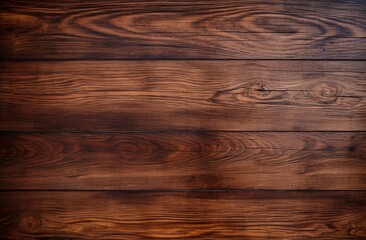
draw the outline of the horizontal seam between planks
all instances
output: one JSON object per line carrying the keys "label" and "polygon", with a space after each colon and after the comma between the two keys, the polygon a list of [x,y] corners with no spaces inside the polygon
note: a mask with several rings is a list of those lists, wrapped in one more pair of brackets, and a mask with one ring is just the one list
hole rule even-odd
{"label": "horizontal seam between planks", "polygon": [[135,189],[131,190],[111,189],[0,189],[0,193],[13,192],[110,192],[133,193],[178,193],[201,192],[213,193],[218,192],[245,192],[249,193],[264,192],[324,192],[366,192],[366,190],[340,189],[280,189]]}
{"label": "horizontal seam between planks", "polygon": [[120,58],[69,58],[61,59],[63,58],[57,59],[24,59],[0,58],[1,62],[56,62],[79,61],[96,61],[94,62],[103,61],[324,61],[351,61],[349,62],[356,61],[354,62],[366,61],[366,57],[361,59],[326,59],[298,59],[266,58],[263,59],[259,58],[250,58],[246,59],[246,58],[241,59],[235,58],[211,58],[213,59],[207,58],[148,58],[134,59],[128,58],[130,59]]}
{"label": "horizontal seam between planks", "polygon": [[127,131],[119,130],[99,130],[101,131],[87,130],[54,130],[37,131],[31,130],[30,131],[24,130],[0,130],[0,135],[15,134],[58,134],[70,133],[87,134],[97,134],[120,133],[126,134],[141,133],[248,133],[272,133],[270,132],[277,133],[366,133],[366,130],[349,131],[345,130],[324,130],[326,131],[312,130],[291,131],[283,130],[125,130]]}

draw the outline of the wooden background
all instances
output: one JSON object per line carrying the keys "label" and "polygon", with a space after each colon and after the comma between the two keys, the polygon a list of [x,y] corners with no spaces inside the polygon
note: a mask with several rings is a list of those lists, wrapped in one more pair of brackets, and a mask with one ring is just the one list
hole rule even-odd
{"label": "wooden background", "polygon": [[47,1],[25,0],[0,0],[0,239],[366,239],[366,0],[271,0],[203,0],[155,1],[133,0],[53,0]]}

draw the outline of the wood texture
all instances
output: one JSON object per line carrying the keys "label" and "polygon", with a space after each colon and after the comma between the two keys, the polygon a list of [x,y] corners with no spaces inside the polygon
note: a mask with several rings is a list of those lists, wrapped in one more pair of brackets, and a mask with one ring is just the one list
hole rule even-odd
{"label": "wood texture", "polygon": [[305,189],[340,190],[366,190],[366,133],[217,133],[168,133],[60,134],[3,134],[0,138],[0,189],[43,189],[94,190],[98,189],[113,190],[139,190],[148,189],[152,190],[191,189]]}
{"label": "wood texture", "polygon": [[217,1],[213,0],[159,1],[77,0],[53,0],[45,2],[33,0],[1,0],[0,16],[0,58],[6,59],[168,59],[293,59],[366,59],[366,6],[363,0],[343,0],[339,1],[327,0],[318,1],[284,0],[239,0]]}
{"label": "wood texture", "polygon": [[360,239],[366,238],[366,200],[366,194],[362,192],[297,192],[263,191],[261,192],[228,192],[174,193],[150,193],[90,192],[4,192],[0,194],[0,209],[1,237],[13,239],[31,238],[62,239],[240,239]]}
{"label": "wood texture", "polygon": [[279,131],[366,131],[366,62],[350,61],[228,61],[88,61],[38,62],[2,62],[0,72],[0,130],[31,131],[42,131],[117,130],[121,131],[138,130],[204,130]]}
{"label": "wood texture", "polygon": [[0,0],[0,239],[246,239],[335,240],[366,239],[366,0],[152,0],[48,0]]}

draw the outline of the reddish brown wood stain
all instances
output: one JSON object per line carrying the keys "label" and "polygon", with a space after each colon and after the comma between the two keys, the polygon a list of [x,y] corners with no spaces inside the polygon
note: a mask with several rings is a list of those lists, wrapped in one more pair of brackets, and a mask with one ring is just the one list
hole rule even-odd
{"label": "reddish brown wood stain", "polygon": [[366,238],[366,4],[364,0],[320,1],[213,0],[185,1],[52,0],[45,2],[30,0],[1,0],[0,5],[0,172],[0,239],[362,239]]}

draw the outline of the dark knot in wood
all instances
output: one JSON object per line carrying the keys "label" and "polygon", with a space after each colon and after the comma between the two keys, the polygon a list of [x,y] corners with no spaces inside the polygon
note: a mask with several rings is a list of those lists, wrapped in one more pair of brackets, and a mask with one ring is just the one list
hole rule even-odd
{"label": "dark knot in wood", "polygon": [[42,220],[40,216],[38,214],[32,213],[27,213],[29,214],[24,214],[19,217],[18,225],[19,229],[23,232],[35,232],[40,228],[42,224]]}
{"label": "dark knot in wood", "polygon": [[304,94],[309,97],[310,97],[315,101],[318,103],[327,104],[335,103],[337,101],[340,90],[336,83],[329,81],[325,81],[327,82],[319,82],[310,86],[305,90]]}
{"label": "dark knot in wood", "polygon": [[246,87],[247,91],[244,91],[243,94],[249,97],[259,98],[264,98],[268,96],[271,92],[271,91],[267,85],[263,82],[250,82],[252,83],[248,83]]}
{"label": "dark knot in wood", "polygon": [[271,93],[271,91],[265,82],[249,82],[249,83],[242,85],[236,86],[236,87],[220,91],[218,91],[212,96],[211,101],[215,102],[236,101],[249,101],[249,99],[258,99],[260,100],[267,99],[269,94]]}

